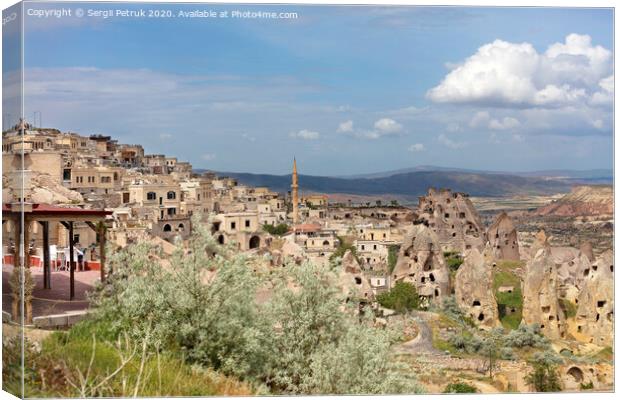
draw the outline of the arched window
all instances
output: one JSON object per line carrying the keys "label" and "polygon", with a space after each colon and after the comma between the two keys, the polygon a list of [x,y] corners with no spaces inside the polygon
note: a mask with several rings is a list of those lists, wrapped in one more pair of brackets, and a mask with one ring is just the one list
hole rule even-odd
{"label": "arched window", "polygon": [[175,199],[176,197],[176,193],[173,191],[169,191],[167,194],[167,199]]}
{"label": "arched window", "polygon": [[163,228],[163,231],[166,232],[170,232],[172,231],[171,226],[170,224],[165,224]]}
{"label": "arched window", "polygon": [[184,232],[184,224],[182,223],[181,222],[178,226],[178,231],[182,232],[183,230]]}
{"label": "arched window", "polygon": [[156,198],[156,193],[154,192],[148,192],[147,195],[147,200],[155,200]]}

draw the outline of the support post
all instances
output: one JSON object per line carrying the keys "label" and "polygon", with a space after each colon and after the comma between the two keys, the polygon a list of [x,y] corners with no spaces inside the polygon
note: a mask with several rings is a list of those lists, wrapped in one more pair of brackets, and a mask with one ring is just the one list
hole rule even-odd
{"label": "support post", "polygon": [[23,295],[21,279],[21,272],[22,264],[20,240],[21,240],[21,220],[15,219],[13,223],[14,233],[14,247],[13,276],[11,280],[12,292],[12,316],[13,320],[18,321],[18,317],[21,315],[21,300]]}
{"label": "support post", "polygon": [[43,231],[43,279],[44,289],[51,289],[51,264],[50,260],[49,239],[49,221],[44,221],[39,223],[41,223]]}
{"label": "support post", "polygon": [[105,252],[106,240],[106,226],[102,220],[99,224],[99,229],[100,263],[100,278],[102,283],[105,282],[105,266],[106,256]]}
{"label": "support post", "polygon": [[75,279],[74,275],[75,271],[74,258],[74,240],[73,225],[73,221],[68,221],[69,229],[69,243],[70,275],[70,300],[74,300],[75,290]]}

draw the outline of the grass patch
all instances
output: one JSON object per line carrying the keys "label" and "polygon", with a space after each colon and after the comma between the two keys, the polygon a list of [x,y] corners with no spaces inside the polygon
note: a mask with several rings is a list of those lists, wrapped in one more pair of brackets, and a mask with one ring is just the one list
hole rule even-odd
{"label": "grass patch", "polygon": [[596,353],[595,357],[601,360],[606,361],[613,361],[613,356],[614,356],[612,347],[608,346],[607,346],[597,353]]}
{"label": "grass patch", "polygon": [[[33,371],[38,373],[27,375],[26,390],[26,397],[83,397],[81,396],[131,397],[135,394],[142,397],[249,395],[254,392],[250,386],[233,378],[226,377],[212,370],[198,367],[188,363],[181,357],[182,351],[147,352],[143,362],[142,346],[123,340],[110,340],[110,331],[108,326],[87,320],[64,332],[55,332],[41,342],[41,352],[29,352],[29,360]],[[85,391],[82,393],[80,382],[84,382]],[[95,341],[93,346],[93,331],[95,335]]]}
{"label": "grass patch", "polygon": [[[514,271],[514,269],[521,265],[521,262],[515,261],[501,261],[497,266],[493,276],[493,286],[498,307],[500,321],[505,328],[510,329],[516,329],[518,328],[522,318],[523,296],[521,290],[521,281]],[[512,292],[500,292],[499,288],[503,286],[513,286]]]}
{"label": "grass patch", "polygon": [[562,309],[564,313],[567,318],[574,318],[576,315],[577,308],[575,304],[566,299],[559,299],[561,309]]}
{"label": "grass patch", "polygon": [[464,261],[459,252],[444,252],[443,254],[447,265],[450,271],[452,271],[456,272],[462,264]]}

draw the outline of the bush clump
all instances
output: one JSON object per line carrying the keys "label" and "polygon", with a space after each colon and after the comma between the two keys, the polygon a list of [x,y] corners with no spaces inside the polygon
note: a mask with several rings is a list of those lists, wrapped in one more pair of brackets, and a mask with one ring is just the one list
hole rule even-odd
{"label": "bush clump", "polygon": [[525,324],[521,324],[516,330],[511,330],[504,338],[506,346],[519,348],[523,347],[542,348],[547,348],[550,344],[549,340],[540,333],[540,327],[536,324],[529,325]]}
{"label": "bush clump", "polygon": [[451,383],[447,385],[443,392],[444,393],[476,393],[478,392],[476,388],[468,384],[461,382],[457,382],[455,383]]}
{"label": "bush clump", "polygon": [[411,283],[399,281],[395,285],[390,291],[381,294],[377,296],[377,300],[381,306],[395,311],[399,313],[403,313],[415,309],[419,308],[419,297],[416,288]]}
{"label": "bush clump", "polygon": [[[233,248],[219,245],[204,224],[198,220],[193,224],[196,228],[185,247],[179,246],[167,264],[161,263],[162,254],[147,243],[131,245],[110,257],[110,267],[114,272],[93,298],[96,319],[108,323],[112,334],[126,333],[136,343],[146,343],[149,349],[160,348],[180,353],[191,363],[266,388],[271,394],[353,394],[414,393],[420,390],[406,367],[393,358],[389,348],[399,336],[395,329],[376,329],[368,317],[358,315],[346,305],[344,296],[334,284],[338,280],[333,269],[308,263],[301,265],[290,264],[272,273],[262,273],[255,265],[256,260],[238,252]],[[261,302],[256,301],[258,292],[268,286],[270,297]],[[403,307],[412,306],[411,297],[404,297]]]}
{"label": "bush clump", "polygon": [[275,225],[275,226],[271,224],[264,224],[262,228],[263,228],[263,230],[272,235],[279,236],[285,235],[289,230],[289,226],[284,223],[280,223],[282,224]]}

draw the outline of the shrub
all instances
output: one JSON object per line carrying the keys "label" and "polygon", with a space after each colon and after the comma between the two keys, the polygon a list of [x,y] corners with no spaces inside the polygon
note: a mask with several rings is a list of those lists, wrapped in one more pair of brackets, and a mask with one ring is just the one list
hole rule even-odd
{"label": "shrub", "polygon": [[285,234],[289,231],[289,226],[284,223],[280,223],[282,224],[275,225],[275,226],[271,224],[264,224],[263,226],[263,230],[272,235],[279,236],[281,236]]}
{"label": "shrub", "polygon": [[333,263],[337,261],[338,259],[343,257],[347,250],[351,251],[351,252],[359,264],[360,261],[357,255],[357,250],[355,246],[347,241],[344,237],[337,236],[338,241],[339,245],[329,258],[330,262]]}
{"label": "shrub", "polygon": [[451,271],[457,271],[464,261],[464,260],[458,252],[444,252],[443,254],[446,261],[447,265]]}
{"label": "shrub", "polygon": [[548,363],[541,359],[536,360],[532,360],[531,363],[533,367],[533,371],[526,376],[526,382],[532,386],[536,392],[556,392],[561,390],[561,387],[557,369],[553,363]]}
{"label": "shrub", "polygon": [[506,360],[515,360],[516,358],[512,348],[508,347],[501,347],[500,350],[499,354],[499,358]]}
{"label": "shrub", "polygon": [[439,311],[443,312],[445,315],[454,321],[464,326],[476,327],[475,323],[469,317],[464,314],[458,305],[455,297],[452,295],[444,298],[440,305]]}
{"label": "shrub", "polygon": [[[338,289],[331,283],[335,280],[333,273],[325,268],[308,264],[298,266],[291,264],[285,274],[288,279],[279,279],[272,299],[269,303],[266,316],[279,330],[271,337],[273,357],[269,358],[265,380],[275,393],[294,394],[349,394],[408,393],[420,391],[413,379],[397,370],[405,367],[390,359],[390,347],[399,335],[397,331],[376,329],[370,326],[370,316],[360,318],[351,311],[344,313],[340,310],[344,300]],[[291,290],[291,283],[300,290]]]}
{"label": "shrub", "polygon": [[559,299],[561,309],[562,309],[564,313],[567,318],[572,318],[576,316],[576,314],[577,308],[575,304],[570,301],[566,299]]}
{"label": "shrub", "polygon": [[475,335],[467,334],[468,335],[460,334],[451,334],[448,338],[448,342],[457,349],[462,351],[466,353],[477,353],[481,351],[483,347],[483,340],[479,336]]}
{"label": "shrub", "polygon": [[468,384],[460,382],[456,382],[458,383],[451,383],[447,385],[443,392],[444,393],[476,393],[478,392],[476,388]]}
{"label": "shrub", "polygon": [[402,313],[418,308],[419,304],[419,297],[416,289],[411,283],[399,281],[395,285],[390,291],[381,294],[377,296],[377,300],[381,306],[394,310],[397,312]]}
{"label": "shrub", "polygon": [[540,334],[540,327],[536,324],[529,325],[521,324],[518,329],[510,331],[505,338],[506,345],[510,347],[518,347],[547,348],[549,345],[549,341],[547,338]]}
{"label": "shrub", "polygon": [[580,385],[580,389],[583,390],[590,390],[594,388],[594,385],[592,381],[588,381],[590,382],[586,384],[582,383]]}
{"label": "shrub", "polygon": [[[344,299],[335,283],[337,277],[329,267],[316,266],[309,263],[299,266],[291,264],[270,274],[254,273],[251,260],[228,247],[219,246],[206,227],[197,220],[193,225],[195,229],[185,248],[180,245],[164,266],[157,260],[164,256],[147,244],[131,245],[113,255],[109,260],[113,273],[93,298],[96,322],[104,323],[104,335],[127,332],[133,343],[145,344],[147,353],[164,348],[164,353],[183,354],[192,363],[266,387],[276,394],[387,393],[410,393],[420,391],[413,377],[406,373],[407,367],[393,359],[390,350],[398,335],[394,330],[373,328],[370,317],[358,316],[350,308],[343,312]],[[270,287],[271,298],[260,304],[256,300],[257,288]],[[78,328],[74,337],[83,335]]]}

